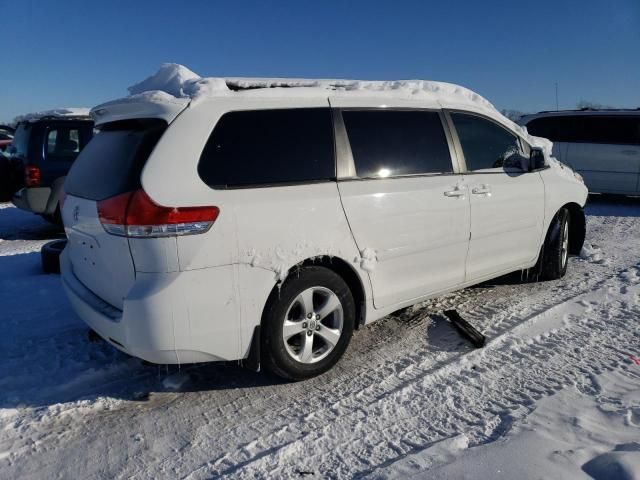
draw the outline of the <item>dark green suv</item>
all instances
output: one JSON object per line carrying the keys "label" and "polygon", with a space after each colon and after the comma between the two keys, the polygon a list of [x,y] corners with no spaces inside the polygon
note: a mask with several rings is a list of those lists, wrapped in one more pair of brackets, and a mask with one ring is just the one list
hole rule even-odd
{"label": "dark green suv", "polygon": [[18,123],[13,141],[8,150],[10,160],[21,174],[19,188],[12,198],[12,202],[19,208],[41,215],[46,219],[55,223],[60,223],[59,203],[65,176],[78,155],[93,136],[93,120],[87,115],[75,115],[71,116],[52,116],[32,117]]}

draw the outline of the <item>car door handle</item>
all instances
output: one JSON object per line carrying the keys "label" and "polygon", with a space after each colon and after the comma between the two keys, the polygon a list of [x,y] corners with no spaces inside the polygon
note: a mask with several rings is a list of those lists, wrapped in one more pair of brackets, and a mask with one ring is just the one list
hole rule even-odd
{"label": "car door handle", "polygon": [[638,151],[636,150],[625,150],[621,151],[621,154],[629,156],[632,156],[638,154]]}
{"label": "car door handle", "polygon": [[463,189],[455,189],[453,190],[444,192],[444,195],[448,197],[464,197],[466,193],[467,192]]}
{"label": "car door handle", "polygon": [[491,190],[490,186],[486,185],[482,185],[473,188],[472,191],[473,194],[490,194]]}

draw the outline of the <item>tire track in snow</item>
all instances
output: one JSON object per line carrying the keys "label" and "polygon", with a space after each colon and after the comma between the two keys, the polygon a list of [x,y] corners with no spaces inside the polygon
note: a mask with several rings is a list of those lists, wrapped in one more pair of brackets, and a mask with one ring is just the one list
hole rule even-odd
{"label": "tire track in snow", "polygon": [[[311,408],[301,402],[288,400],[284,408],[278,403],[260,405],[263,415],[251,421],[232,426],[228,435],[236,440],[246,437],[247,426],[258,435],[250,436],[247,441],[237,446],[237,455],[230,452],[212,461],[207,461],[202,469],[220,473],[225,471],[234,472],[238,462],[245,464],[255,455],[260,455],[262,451],[272,451],[275,445],[290,443],[291,431],[305,436],[306,431],[298,429],[300,423],[307,423],[315,417],[316,425],[329,425],[336,416],[345,414],[354,409],[358,410],[389,395],[390,391],[401,387],[408,381],[440,369],[456,355],[432,355],[428,342],[423,348],[398,359],[397,352],[386,349],[372,353],[381,360],[373,369],[364,369],[365,374],[352,376],[349,380],[346,392],[344,385],[336,386],[336,391],[324,391],[324,398]],[[534,306],[526,309],[534,315],[549,308],[549,298],[557,299],[560,293],[561,302],[598,287],[617,275],[603,266],[603,276],[592,276],[576,282],[571,289],[566,289],[566,281],[521,285],[509,288],[526,291],[535,290],[532,294],[542,296]],[[510,328],[522,322],[521,318],[512,316],[513,304],[508,309],[498,303],[493,309],[494,317],[485,318],[485,322],[501,324],[498,334],[503,334],[505,327]],[[449,308],[451,304],[446,300],[450,297],[454,299],[453,306],[461,297],[474,304],[484,293],[481,289],[469,295],[457,293],[426,303],[435,304],[442,309]],[[199,449],[206,450],[205,445],[210,444],[207,439],[196,436],[191,445],[191,456]],[[300,384],[289,395],[294,398],[305,388],[305,384]],[[426,362],[431,367],[425,372],[420,363]],[[209,429],[218,430],[215,420]],[[523,304],[528,304],[532,299],[521,299]],[[390,363],[388,352],[396,361]],[[339,398],[335,401],[330,398],[337,394]],[[509,298],[504,298],[506,305],[511,302]],[[225,443],[221,437],[215,440]]]}
{"label": "tire track in snow", "polygon": [[[608,290],[617,286],[605,283],[598,291],[584,294],[569,302],[557,305],[520,325],[516,330],[491,342],[486,350],[473,352],[431,374],[418,379],[372,403],[350,412],[338,411],[332,420],[324,417],[321,422],[311,423],[306,431],[300,431],[295,441],[288,440],[275,450],[273,442],[278,436],[264,437],[258,440],[270,445],[269,455],[260,456],[254,461],[226,455],[223,461],[214,462],[190,477],[230,476],[236,478],[258,478],[262,476],[297,477],[296,471],[313,471],[323,477],[349,477],[372,472],[377,468],[433,443],[460,434],[460,424],[469,427],[465,433],[471,446],[492,441],[508,431],[513,420],[526,415],[535,401],[560,389],[608,369],[623,367],[629,353],[616,346],[620,344],[636,347],[640,344],[637,326],[630,320],[640,315],[638,275],[630,275],[634,279],[625,285],[627,292],[611,297]],[[532,338],[526,338],[526,331],[542,317],[557,316],[564,316],[564,325]],[[588,299],[595,294],[603,300],[593,306]],[[583,348],[576,347],[576,338],[581,340]],[[625,282],[623,273],[618,278]]]}

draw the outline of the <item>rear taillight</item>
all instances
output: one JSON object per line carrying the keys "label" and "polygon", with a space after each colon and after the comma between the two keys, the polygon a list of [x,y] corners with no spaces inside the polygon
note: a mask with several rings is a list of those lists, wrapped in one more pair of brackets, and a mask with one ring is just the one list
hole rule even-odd
{"label": "rear taillight", "polygon": [[214,206],[192,207],[166,207],[155,204],[144,191],[141,189],[133,192],[129,192],[98,202],[97,207],[100,221],[107,232],[116,235],[141,238],[162,237],[203,233],[209,230],[219,215],[219,208]]}
{"label": "rear taillight", "polygon": [[32,165],[25,165],[24,170],[25,186],[30,187],[36,187],[40,186],[41,178],[41,172],[38,166]]}

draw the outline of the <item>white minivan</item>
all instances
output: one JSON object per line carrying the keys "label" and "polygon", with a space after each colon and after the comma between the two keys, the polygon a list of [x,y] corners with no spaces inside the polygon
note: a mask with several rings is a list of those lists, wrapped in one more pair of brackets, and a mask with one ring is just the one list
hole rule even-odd
{"label": "white minivan", "polygon": [[151,362],[169,364],[239,360],[255,369],[262,365],[281,377],[297,380],[320,374],[336,363],[347,348],[354,329],[404,307],[511,272],[525,270],[533,277],[555,279],[565,275],[568,256],[580,252],[585,233],[584,204],[588,193],[579,175],[549,156],[545,144],[502,116],[481,96],[456,85],[420,81],[396,82],[309,81],[215,79],[197,95],[173,96],[159,91],[136,95],[96,107],[92,112],[99,131],[79,156],[67,178],[62,216],[69,242],[60,259],[63,283],[75,311],[92,329],[118,349]]}
{"label": "white minivan", "polygon": [[554,156],[574,169],[583,176],[590,193],[601,193],[631,195],[640,195],[640,110],[584,110],[574,111],[544,112],[523,117],[519,122],[527,128],[530,134],[547,138],[553,142],[553,152]]}

